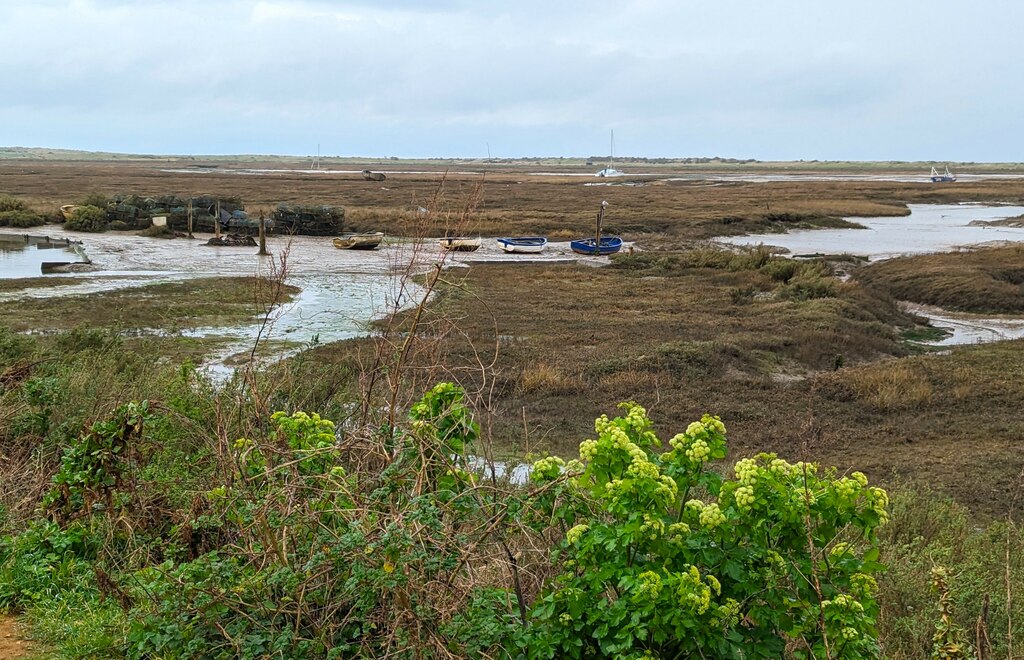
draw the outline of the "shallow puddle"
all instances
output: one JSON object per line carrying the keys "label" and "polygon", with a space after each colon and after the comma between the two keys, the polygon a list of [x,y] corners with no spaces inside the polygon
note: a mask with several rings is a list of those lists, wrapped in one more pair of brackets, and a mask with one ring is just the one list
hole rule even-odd
{"label": "shallow puddle", "polygon": [[43,263],[77,263],[83,260],[76,247],[63,240],[52,241],[47,238],[8,233],[0,235],[0,278],[6,279],[40,277],[43,273]]}
{"label": "shallow puddle", "polygon": [[932,326],[947,330],[951,333],[940,340],[924,343],[935,346],[949,346],[966,345],[1024,338],[1024,319],[1008,316],[991,316],[953,312],[930,306],[911,303],[901,303],[901,307],[906,311],[929,319]]}

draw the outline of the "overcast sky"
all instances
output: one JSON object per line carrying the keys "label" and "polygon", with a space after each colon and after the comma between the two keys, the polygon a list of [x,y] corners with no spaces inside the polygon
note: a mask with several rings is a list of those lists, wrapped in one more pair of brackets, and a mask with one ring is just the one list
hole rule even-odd
{"label": "overcast sky", "polygon": [[1024,4],[1015,0],[716,0],[520,1],[453,0],[0,0],[0,145],[179,154],[313,154],[319,145],[323,155],[483,157],[493,157],[607,155],[610,129],[615,129],[615,154],[655,157],[710,156],[769,159],[1024,161],[1024,57],[1019,53]]}

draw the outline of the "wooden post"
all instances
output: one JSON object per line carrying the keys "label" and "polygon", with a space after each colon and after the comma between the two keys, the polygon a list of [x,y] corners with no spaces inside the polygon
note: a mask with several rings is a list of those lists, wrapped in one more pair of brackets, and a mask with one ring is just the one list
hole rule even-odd
{"label": "wooden post", "polygon": [[265,214],[261,209],[259,220],[259,256],[269,256],[266,246],[265,225]]}
{"label": "wooden post", "polygon": [[190,195],[188,206],[188,222],[187,226],[188,236],[190,239],[194,238],[193,233],[193,201]]}
{"label": "wooden post", "polygon": [[607,205],[607,201],[602,201],[598,215],[597,222],[597,226],[595,240],[596,255],[600,257],[600,247],[601,231],[604,211]]}
{"label": "wooden post", "polygon": [[221,216],[220,203],[219,198],[216,202],[216,215],[214,223],[215,231],[215,237],[219,240],[221,235],[220,228],[220,222]]}

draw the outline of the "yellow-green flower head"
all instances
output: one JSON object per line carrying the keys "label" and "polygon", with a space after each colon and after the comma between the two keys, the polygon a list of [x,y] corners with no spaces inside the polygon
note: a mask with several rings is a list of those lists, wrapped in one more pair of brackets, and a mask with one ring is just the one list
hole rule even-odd
{"label": "yellow-green flower head", "polygon": [[710,605],[711,588],[702,582],[699,571],[695,566],[691,566],[687,572],[680,574],[679,583],[676,592],[678,603],[682,607],[698,614],[706,612]]}
{"label": "yellow-green flower head", "polygon": [[696,499],[689,499],[685,504],[686,509],[694,513],[700,513],[704,509],[705,505],[703,501]]}
{"label": "yellow-green flower head", "polygon": [[698,438],[685,450],[685,455],[692,461],[698,463],[706,462],[710,456],[711,450],[706,441]]}
{"label": "yellow-green flower head", "polygon": [[641,602],[645,601],[650,602],[657,600],[661,592],[663,585],[662,580],[659,574],[653,571],[645,571],[637,576],[637,583],[632,598],[633,602]]}
{"label": "yellow-green flower head", "polygon": [[747,510],[755,502],[754,487],[749,485],[745,485],[738,487],[734,493],[734,497],[738,507],[742,510]]}
{"label": "yellow-green flower head", "polygon": [[756,483],[760,468],[759,468],[755,459],[745,458],[737,462],[734,467],[735,476],[740,483],[746,485],[752,485]]}
{"label": "yellow-green flower head", "polygon": [[595,420],[595,432],[599,435],[603,434],[610,425],[610,421],[607,415],[603,414]]}
{"label": "yellow-green flower head", "polygon": [[868,486],[868,480],[866,476],[861,472],[858,471],[853,473],[849,476],[858,483],[862,488]]}
{"label": "yellow-green flower head", "polygon": [[635,478],[657,480],[660,476],[657,466],[645,459],[640,460],[634,459],[627,469],[628,474]]}
{"label": "yellow-green flower head", "polygon": [[703,415],[702,422],[707,430],[724,435],[726,434],[726,428],[724,424],[718,416]]}
{"label": "yellow-green flower head", "polygon": [[712,503],[705,506],[701,512],[699,518],[700,524],[704,527],[711,529],[715,528],[725,522],[725,517],[721,511],[717,503]]}
{"label": "yellow-green flower head", "polygon": [[691,529],[690,526],[685,523],[673,523],[668,526],[665,537],[671,543],[679,545],[683,544],[686,538],[690,533]]}
{"label": "yellow-green flower head", "polygon": [[696,436],[705,432],[705,428],[703,422],[696,421],[689,424],[685,432],[686,435],[691,437]]}
{"label": "yellow-green flower head", "polygon": [[580,443],[579,450],[580,458],[585,461],[592,461],[597,454],[598,446],[598,442],[592,439],[588,439]]}
{"label": "yellow-green flower head", "polygon": [[848,543],[844,542],[840,542],[835,545],[831,550],[829,554],[831,558],[838,558],[849,553],[850,553],[851,547]]}
{"label": "yellow-green flower head", "polygon": [[823,609],[833,609],[850,611],[855,612],[863,612],[863,605],[853,597],[847,594],[839,594],[830,601],[826,600],[822,602]]}
{"label": "yellow-green flower head", "polygon": [[715,613],[717,619],[727,624],[738,622],[740,610],[740,605],[735,599],[727,598],[724,604],[718,606]]}
{"label": "yellow-green flower head", "polygon": [[709,574],[705,576],[705,580],[714,592],[717,595],[721,595],[721,585],[718,579],[713,575]]}
{"label": "yellow-green flower head", "polygon": [[640,529],[640,533],[650,539],[655,540],[661,536],[665,530],[665,524],[661,519],[646,513],[643,515],[644,521]]}
{"label": "yellow-green flower head", "polygon": [[568,613],[563,613],[559,615],[559,620],[562,625],[569,625],[572,621],[572,616]]}
{"label": "yellow-green flower head", "polygon": [[870,598],[877,592],[877,583],[874,577],[861,573],[854,573],[850,579],[852,588],[858,596]]}
{"label": "yellow-green flower head", "polygon": [[569,545],[576,545],[585,533],[590,529],[588,525],[584,524],[578,524],[567,531],[566,536],[566,540]]}
{"label": "yellow-green flower head", "polygon": [[683,451],[687,444],[689,440],[688,436],[684,433],[680,433],[675,435],[669,440],[669,446],[676,450]]}

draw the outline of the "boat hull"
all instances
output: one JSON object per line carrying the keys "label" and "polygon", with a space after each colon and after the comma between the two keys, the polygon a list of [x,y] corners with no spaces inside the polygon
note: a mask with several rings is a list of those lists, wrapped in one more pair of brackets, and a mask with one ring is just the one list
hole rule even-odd
{"label": "boat hull", "polygon": [[384,236],[383,232],[374,232],[376,233],[344,235],[333,239],[333,245],[339,249],[368,250],[376,249],[380,244]]}
{"label": "boat hull", "polygon": [[529,253],[534,254],[543,252],[548,240],[544,237],[508,237],[496,239],[506,253]]}
{"label": "boat hull", "polygon": [[956,182],[956,176],[932,176],[930,180],[934,183]]}
{"label": "boat hull", "polygon": [[573,252],[580,254],[595,256],[603,256],[613,254],[617,252],[621,249],[623,243],[620,237],[610,236],[612,237],[601,237],[599,246],[594,238],[588,238],[571,241],[570,246]]}
{"label": "boat hull", "polygon": [[444,250],[467,252],[475,251],[481,247],[482,241],[480,238],[446,238],[440,240],[440,245]]}

